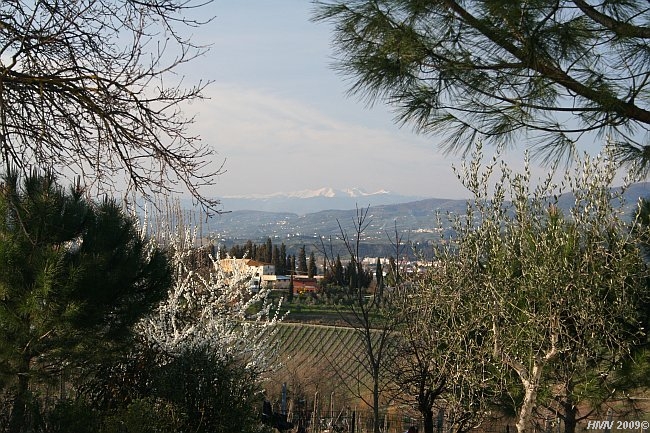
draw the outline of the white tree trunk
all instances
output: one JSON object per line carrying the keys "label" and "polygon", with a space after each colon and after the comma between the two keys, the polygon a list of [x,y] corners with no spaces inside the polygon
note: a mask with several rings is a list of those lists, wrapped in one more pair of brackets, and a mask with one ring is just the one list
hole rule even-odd
{"label": "white tree trunk", "polygon": [[539,387],[543,364],[535,363],[531,372],[530,379],[525,379],[519,371],[518,372],[524,388],[524,398],[520,410],[516,426],[518,433],[528,433],[532,423],[533,411],[535,407]]}

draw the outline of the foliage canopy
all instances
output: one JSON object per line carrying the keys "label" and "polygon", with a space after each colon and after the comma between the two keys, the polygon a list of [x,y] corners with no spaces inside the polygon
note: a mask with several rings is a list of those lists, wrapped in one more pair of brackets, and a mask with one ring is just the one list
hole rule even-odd
{"label": "foliage canopy", "polygon": [[570,154],[576,139],[588,132],[610,135],[622,160],[649,162],[647,134],[650,123],[650,45],[650,6],[643,0],[610,0],[599,2],[580,0],[545,1],[501,0],[474,1],[444,0],[336,0],[318,1],[314,20],[332,22],[334,26],[334,43],[339,55],[337,66],[351,81],[350,93],[367,97],[369,101],[386,101],[396,108],[398,122],[413,124],[418,132],[446,134],[447,140],[443,146],[447,151],[470,147],[479,136],[491,143],[509,139],[512,144],[525,133],[534,132],[528,138],[537,140],[537,149],[544,158],[555,160]]}
{"label": "foliage canopy", "polygon": [[[497,170],[497,157],[482,171],[479,156],[464,168],[461,178],[475,199],[468,203],[467,213],[453,218],[455,235],[437,249],[438,266],[433,271],[420,303],[428,306],[421,309],[430,334],[425,334],[435,355],[440,346],[468,359],[488,361],[475,363],[490,374],[482,377],[511,395],[518,412],[517,430],[521,433],[531,430],[534,415],[542,400],[542,392],[549,395],[551,415],[565,418],[567,431],[573,431],[577,415],[591,396],[582,391],[594,386],[607,390],[614,377],[613,373],[645,339],[644,321],[649,299],[647,291],[648,268],[640,253],[641,228],[634,229],[625,217],[625,207],[620,189],[611,188],[616,168],[610,158],[585,158],[575,172],[568,172],[560,187],[554,186],[550,178],[531,188],[530,172],[514,174],[504,164],[500,168],[500,178],[493,182],[492,174]],[[445,378],[453,383],[471,377],[472,367],[460,376],[454,375],[455,362]],[[600,398],[589,402],[598,405],[612,394]]]}
{"label": "foliage canopy", "polygon": [[132,221],[114,201],[92,202],[86,199],[80,186],[67,191],[57,185],[53,175],[34,174],[21,180],[14,174],[7,175],[0,189],[0,370],[0,385],[10,386],[15,391],[10,431],[21,431],[29,417],[24,413],[29,398],[28,383],[43,383],[63,370],[107,359],[128,341],[133,325],[163,298],[171,282],[171,271],[164,253],[140,236]]}

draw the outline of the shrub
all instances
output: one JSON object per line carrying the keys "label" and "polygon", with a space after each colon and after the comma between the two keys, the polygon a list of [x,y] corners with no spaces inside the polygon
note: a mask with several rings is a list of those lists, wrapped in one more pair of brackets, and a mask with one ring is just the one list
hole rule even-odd
{"label": "shrub", "polygon": [[96,433],[99,429],[98,412],[93,410],[87,402],[83,400],[78,400],[64,399],[57,402],[55,406],[46,417],[48,426],[46,430],[49,433]]}
{"label": "shrub", "polygon": [[171,404],[162,400],[151,398],[144,398],[135,400],[125,408],[110,416],[105,419],[101,433],[175,433],[181,431],[186,420],[183,413]]}

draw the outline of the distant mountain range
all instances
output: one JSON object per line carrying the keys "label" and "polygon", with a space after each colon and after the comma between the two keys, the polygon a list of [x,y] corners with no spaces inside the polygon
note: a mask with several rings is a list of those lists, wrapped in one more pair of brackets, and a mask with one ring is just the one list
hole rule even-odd
{"label": "distant mountain range", "polygon": [[372,196],[390,194],[390,192],[383,190],[369,193],[357,188],[350,188],[341,190],[337,190],[330,187],[325,187],[313,190],[303,190],[286,193],[282,192],[278,192],[269,194],[252,194],[226,197],[229,198],[258,199],[281,198],[305,198],[324,197],[328,198],[341,197],[357,197]]}
{"label": "distant mountain range", "polygon": [[[212,218],[203,226],[203,230],[211,233],[223,246],[228,247],[235,243],[243,244],[249,239],[256,243],[264,242],[269,236],[275,244],[286,243],[289,254],[297,254],[299,248],[304,245],[310,250],[318,249],[324,244],[345,255],[341,237],[341,229],[353,236],[357,207],[353,209],[332,209],[303,214],[287,212],[271,212],[252,210],[241,210],[229,212]],[[440,238],[436,220],[436,212],[463,212],[466,206],[466,200],[425,199],[406,203],[359,207],[359,211],[367,211],[366,228],[363,235],[362,255],[374,257],[394,254],[391,243],[397,230],[403,244],[412,242],[424,245]]]}
{"label": "distant mountain range", "polygon": [[[209,230],[226,239],[240,239],[263,240],[267,237],[287,239],[298,237],[302,238],[317,239],[321,236],[338,236],[341,228],[348,231],[353,230],[357,209],[325,210],[300,215],[292,212],[276,212],[241,210],[226,213],[209,220]],[[467,204],[465,200],[427,199],[405,203],[360,207],[359,211],[368,211],[367,220],[369,225],[365,233],[367,239],[382,240],[388,241],[387,235],[393,233],[396,227],[400,232],[411,231],[421,233],[433,233],[436,228],[436,211],[462,212]]]}
{"label": "distant mountain range", "polygon": [[365,207],[409,202],[424,199],[422,196],[397,194],[382,190],[368,193],[358,188],[352,188],[340,190],[326,187],[314,190],[302,190],[293,192],[262,195],[227,196],[220,198],[223,210],[230,211],[250,210],[272,212],[288,212],[302,215],[325,210],[339,210],[354,209],[358,207]]}
{"label": "distant mountain range", "polygon": [[[269,236],[276,242],[284,242],[289,246],[320,244],[322,237],[337,240],[342,229],[350,233],[354,230],[354,220],[358,209],[368,209],[368,226],[363,236],[366,246],[389,246],[396,229],[404,239],[423,244],[436,241],[440,235],[436,219],[438,213],[464,213],[468,201],[433,198],[396,203],[392,201],[408,197],[383,192],[356,196],[339,191],[323,189],[318,193],[303,192],[302,197],[297,193],[255,198],[229,198],[223,200],[224,210],[239,209],[211,218],[203,228],[217,237],[226,244],[250,240],[261,243]],[[627,203],[626,211],[630,214],[639,197],[650,197],[650,183],[639,183],[628,188],[625,195]],[[569,195],[559,197],[559,206],[566,211],[574,202]]]}

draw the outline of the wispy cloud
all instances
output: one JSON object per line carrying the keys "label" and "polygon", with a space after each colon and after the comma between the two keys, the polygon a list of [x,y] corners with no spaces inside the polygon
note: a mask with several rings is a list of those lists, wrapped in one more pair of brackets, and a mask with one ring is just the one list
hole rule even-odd
{"label": "wispy cloud", "polygon": [[325,114],[316,103],[310,104],[262,89],[220,84],[207,89],[210,99],[190,107],[197,112],[196,128],[203,138],[214,147],[220,157],[225,159],[227,172],[215,187],[215,194],[263,193],[329,186],[340,188],[359,186],[370,190],[383,188],[399,192],[454,197],[464,194],[458,182],[440,182],[440,178],[451,179],[451,159],[440,155],[433,140],[400,130],[390,123],[379,125],[367,125],[357,124]]}

